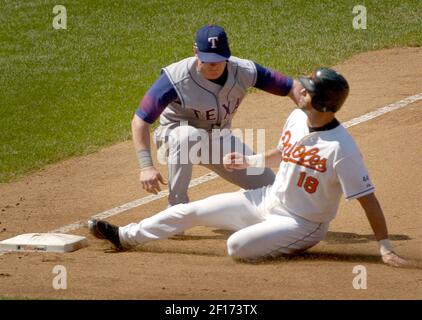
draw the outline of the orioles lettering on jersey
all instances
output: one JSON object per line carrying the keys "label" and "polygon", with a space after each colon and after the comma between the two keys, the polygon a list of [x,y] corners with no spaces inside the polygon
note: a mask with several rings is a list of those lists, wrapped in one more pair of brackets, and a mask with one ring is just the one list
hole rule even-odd
{"label": "orioles lettering on jersey", "polygon": [[288,129],[281,138],[282,145],[280,150],[282,153],[282,160],[286,162],[290,162],[322,173],[326,171],[327,159],[322,157],[318,154],[320,150],[316,146],[308,149],[303,145],[297,145],[297,141],[293,144],[290,142],[291,138],[291,133]]}

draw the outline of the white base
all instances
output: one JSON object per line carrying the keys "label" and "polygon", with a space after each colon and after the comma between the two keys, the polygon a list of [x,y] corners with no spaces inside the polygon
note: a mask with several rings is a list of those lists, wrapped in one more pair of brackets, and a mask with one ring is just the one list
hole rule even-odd
{"label": "white base", "polygon": [[30,233],[26,234],[23,234],[6,240],[0,241],[0,251],[13,252],[56,252],[58,253],[71,252],[87,246],[87,241],[86,237],[80,236],[56,233]]}

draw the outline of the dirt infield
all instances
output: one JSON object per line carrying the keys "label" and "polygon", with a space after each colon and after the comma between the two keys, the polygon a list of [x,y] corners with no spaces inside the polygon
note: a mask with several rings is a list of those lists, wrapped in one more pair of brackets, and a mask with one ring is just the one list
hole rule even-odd
{"label": "dirt infield", "polygon": [[[408,106],[350,128],[364,156],[365,161],[377,189],[377,195],[384,209],[393,243],[399,254],[414,261],[407,269],[396,269],[385,266],[379,261],[377,246],[364,213],[356,201],[342,202],[337,218],[332,222],[327,238],[302,256],[253,264],[235,262],[227,256],[225,244],[228,235],[226,231],[200,227],[189,230],[183,238],[158,241],[132,252],[114,253],[106,243],[92,238],[84,228],[71,233],[86,235],[89,240],[89,247],[70,254],[21,253],[0,255],[0,297],[63,298],[90,299],[317,299],[422,299],[422,225],[421,208],[422,170],[419,166],[422,158],[422,100]],[[67,160],[9,184],[0,185],[0,240],[26,232],[46,232],[147,195],[138,185],[138,167],[131,140],[84,157]],[[345,121],[405,98],[422,92],[422,48],[403,48],[360,54],[336,67],[351,83],[351,95],[338,116],[340,120]],[[266,128],[267,149],[275,144],[285,119],[294,106],[288,99],[256,92],[248,96],[240,107],[234,123],[234,128]],[[167,205],[164,198],[112,217],[108,221],[123,225],[157,213]],[[190,189],[190,196],[193,201],[218,192],[239,190],[238,188],[219,178]],[[365,265],[368,273],[368,289],[356,290],[352,288],[353,267],[357,265]],[[68,290],[54,290],[52,286],[54,265],[65,265],[68,275]],[[194,178],[209,172],[201,167],[194,169]]]}

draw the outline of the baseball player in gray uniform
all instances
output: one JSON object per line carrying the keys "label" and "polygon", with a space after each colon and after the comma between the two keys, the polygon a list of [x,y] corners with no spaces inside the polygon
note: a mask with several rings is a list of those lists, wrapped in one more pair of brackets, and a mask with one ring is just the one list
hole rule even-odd
{"label": "baseball player in gray uniform", "polygon": [[123,227],[118,227],[103,221],[91,220],[89,224],[91,232],[97,237],[109,240],[119,249],[126,249],[152,241],[166,238],[192,227],[200,225],[226,229],[235,231],[227,240],[228,254],[235,258],[251,260],[268,257],[276,257],[282,254],[294,254],[315,246],[325,237],[330,223],[336,215],[342,193],[347,200],[357,199],[364,210],[378,242],[382,261],[391,266],[404,266],[407,262],[395,253],[389,240],[385,218],[380,205],[374,193],[375,189],[363,161],[362,156],[353,138],[335,117],[335,113],[340,109],[349,92],[349,86],[345,78],[334,70],[326,68],[319,68],[309,77],[301,77],[300,81],[303,86],[297,110],[293,111],[286,121],[276,148],[266,153],[246,156],[240,153],[228,153],[225,159],[226,169],[230,171],[243,170],[249,167],[279,167],[275,182],[271,185],[249,190],[215,195],[199,201],[173,206],[153,216]]}
{"label": "baseball player in gray uniform", "polygon": [[[222,161],[225,154],[235,150],[248,155],[254,152],[229,131],[233,117],[250,87],[255,87],[279,96],[289,96],[296,104],[300,95],[300,85],[298,81],[263,67],[253,61],[238,58],[231,55],[227,36],[223,28],[215,25],[207,25],[197,30],[194,49],[194,56],[172,64],[162,69],[159,79],[152,85],[143,98],[132,122],[132,131],[134,146],[138,156],[140,168],[140,181],[144,189],[155,194],[160,190],[160,183],[167,184],[152,161],[150,150],[150,126],[159,116],[160,124],[154,133],[154,139],[158,149],[158,158],[160,162],[166,162],[168,166],[169,194],[169,206],[189,202],[188,189],[192,174],[192,165],[199,164],[206,166],[228,181],[246,189],[253,189],[273,183],[275,176],[270,168],[255,171],[239,170],[231,172],[225,170]],[[192,149],[198,141],[199,136],[202,140],[200,160],[192,159]]]}

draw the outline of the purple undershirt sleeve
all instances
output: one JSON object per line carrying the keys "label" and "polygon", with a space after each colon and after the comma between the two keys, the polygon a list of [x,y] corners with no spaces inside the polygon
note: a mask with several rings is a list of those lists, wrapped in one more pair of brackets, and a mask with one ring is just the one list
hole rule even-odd
{"label": "purple undershirt sleeve", "polygon": [[283,96],[288,95],[293,84],[293,78],[289,77],[277,72],[266,68],[256,63],[255,64],[257,72],[257,79],[254,87],[276,95]]}
{"label": "purple undershirt sleeve", "polygon": [[176,100],[178,97],[177,93],[166,74],[163,71],[158,79],[149,89],[146,93],[141,101],[140,105],[136,111],[136,114],[142,119],[148,123],[152,124],[160,115],[169,103]]}

